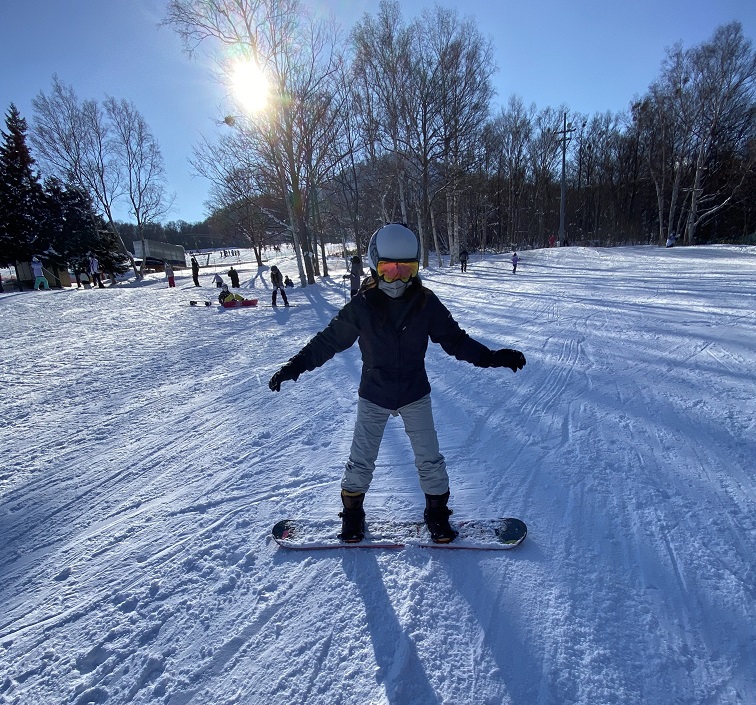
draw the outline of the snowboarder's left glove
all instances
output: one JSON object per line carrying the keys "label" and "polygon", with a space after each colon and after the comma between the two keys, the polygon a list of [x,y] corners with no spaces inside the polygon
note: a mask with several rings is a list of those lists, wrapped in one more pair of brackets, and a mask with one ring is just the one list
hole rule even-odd
{"label": "snowboarder's left glove", "polygon": [[278,371],[272,376],[269,382],[269,388],[273,391],[280,392],[281,383],[289,380],[296,381],[301,373],[298,369],[296,365],[289,361]]}
{"label": "snowboarder's left glove", "polygon": [[509,349],[501,349],[492,352],[489,367],[505,367],[509,368],[515,373],[526,365],[526,359],[523,353],[517,350]]}

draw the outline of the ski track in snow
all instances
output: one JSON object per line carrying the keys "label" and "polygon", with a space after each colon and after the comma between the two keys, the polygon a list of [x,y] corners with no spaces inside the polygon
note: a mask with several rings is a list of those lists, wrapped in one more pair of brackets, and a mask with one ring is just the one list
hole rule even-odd
{"label": "ski track in snow", "polygon": [[[432,343],[427,358],[436,422],[452,480],[452,504],[458,516],[521,516],[530,526],[525,544],[501,555],[425,550],[291,553],[277,548],[267,533],[284,515],[326,518],[339,512],[339,482],[351,439],[361,365],[357,346],[272,395],[266,384],[271,374],[332,318],[344,301],[341,261],[330,262],[331,277],[289,295],[297,308],[236,310],[187,306],[190,298],[215,298],[212,288],[197,290],[183,271],[174,290],[157,276],[136,287],[0,294],[2,411],[0,434],[0,704],[90,703],[387,705],[740,704],[756,702],[756,530],[754,466],[756,455],[756,247],[556,249],[526,252],[514,276],[505,256],[472,256],[467,274],[432,266],[422,276],[469,333],[489,346],[521,348],[529,361],[524,371],[482,370],[454,360]],[[424,502],[400,419],[390,419],[366,507],[369,516],[419,517]],[[269,300],[268,270],[230,261],[241,272],[243,292]],[[285,273],[296,269],[285,257],[277,262]]]}

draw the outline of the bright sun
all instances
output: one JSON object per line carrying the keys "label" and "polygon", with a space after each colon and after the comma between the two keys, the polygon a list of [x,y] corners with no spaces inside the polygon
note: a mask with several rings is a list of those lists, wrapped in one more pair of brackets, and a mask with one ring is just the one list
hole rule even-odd
{"label": "bright sun", "polygon": [[234,64],[231,75],[232,86],[235,97],[244,110],[254,113],[264,109],[268,101],[269,86],[266,76],[257,64],[253,61],[239,61]]}

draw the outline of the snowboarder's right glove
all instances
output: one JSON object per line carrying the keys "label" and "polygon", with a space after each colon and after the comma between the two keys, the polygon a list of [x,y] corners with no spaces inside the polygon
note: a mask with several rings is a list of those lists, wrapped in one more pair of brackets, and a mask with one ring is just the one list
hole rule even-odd
{"label": "snowboarder's right glove", "polygon": [[515,373],[526,365],[526,360],[524,354],[518,350],[508,349],[501,349],[492,352],[488,367],[505,367],[509,368]]}
{"label": "snowboarder's right glove", "polygon": [[272,376],[269,382],[269,388],[273,391],[278,392],[280,391],[281,383],[289,380],[296,381],[301,373],[298,366],[291,361],[289,361],[278,371]]}

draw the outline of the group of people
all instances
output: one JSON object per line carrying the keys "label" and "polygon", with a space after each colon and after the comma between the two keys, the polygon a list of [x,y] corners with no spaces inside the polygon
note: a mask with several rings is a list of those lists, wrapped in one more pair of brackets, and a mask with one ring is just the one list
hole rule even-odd
{"label": "group of people", "polygon": [[[272,294],[271,305],[276,308],[279,291],[285,307],[290,306],[285,290],[287,288],[293,287],[293,283],[288,276],[284,277],[277,266],[273,265],[270,270],[270,281],[272,288]],[[221,304],[229,304],[235,301],[242,303],[248,300],[241,296],[230,291],[228,286],[217,272],[213,275],[212,283],[220,289],[219,300]],[[231,281],[231,288],[239,288],[240,284],[238,272],[232,266],[227,273]],[[199,265],[192,256],[192,269],[195,286],[200,286],[198,278]]]}
{"label": "group of people", "polygon": [[[50,284],[45,274],[47,270],[38,256],[33,256],[30,265],[31,271],[34,278],[33,290],[50,289]],[[88,282],[101,288],[105,288],[102,282],[101,270],[98,258],[95,253],[89,253],[85,271],[88,275]],[[74,272],[78,288],[82,287],[81,280],[82,271],[81,264],[74,266]]]}
{"label": "group of people", "polygon": [[[467,264],[469,259],[469,255],[467,251],[463,249],[459,254],[460,269],[463,273],[467,271]],[[513,266],[512,273],[516,273],[517,265],[521,258],[514,252],[511,258],[512,266]]]}
{"label": "group of people", "polygon": [[[200,287],[199,274],[200,266],[195,256],[191,255],[191,265],[193,282],[196,287]],[[232,265],[230,269],[227,273],[231,281],[231,285],[237,289],[240,285],[238,273]],[[212,282],[217,288],[221,288],[224,283],[222,277],[216,272],[213,277]]]}
{"label": "group of people", "polygon": [[[193,282],[196,287],[200,287],[199,274],[200,266],[195,256],[191,255],[191,265]],[[227,274],[230,279],[232,287],[237,288],[240,286],[239,276],[237,271],[232,265]],[[216,272],[213,277],[212,282],[217,288],[221,288],[224,283],[222,277]]]}

